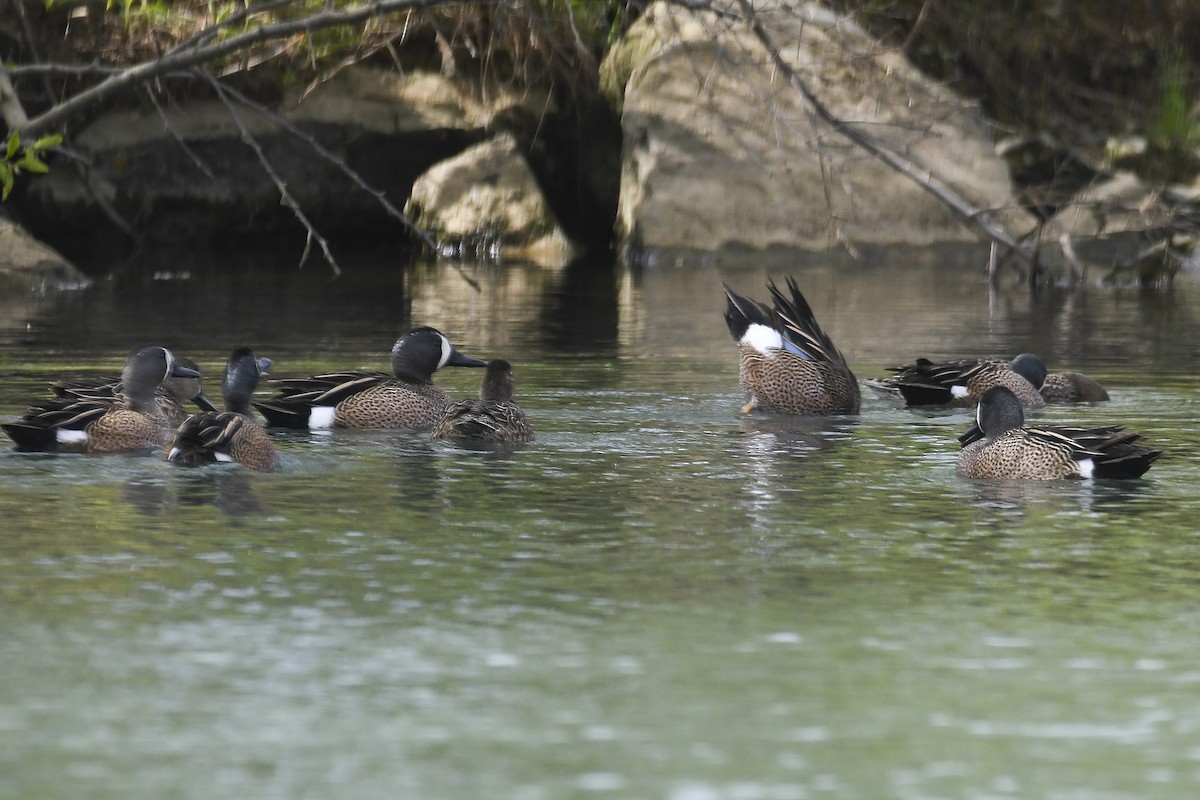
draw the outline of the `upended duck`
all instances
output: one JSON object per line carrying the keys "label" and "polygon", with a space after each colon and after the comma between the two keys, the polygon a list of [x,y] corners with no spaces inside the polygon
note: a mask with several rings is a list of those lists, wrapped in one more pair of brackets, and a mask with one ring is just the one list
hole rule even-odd
{"label": "upended duck", "polygon": [[971,478],[1052,480],[1062,478],[1106,478],[1131,479],[1141,477],[1162,454],[1163,450],[1135,444],[1141,434],[1125,431],[1120,425],[1091,428],[1060,426],[1025,426],[1021,403],[1012,391],[1004,387],[993,387],[982,394],[977,411],[976,423],[958,438],[963,447],[958,456],[956,470],[960,475]]}
{"label": "upended duck", "polygon": [[157,399],[156,390],[168,377],[199,378],[200,372],[177,362],[170,350],[157,345],[142,347],[130,355],[121,376],[120,388],[109,397],[64,397],[35,406],[20,420],[0,426],[21,451],[44,452],[53,451],[95,453],[118,452],[162,447],[171,431],[168,419]]}
{"label": "upended duck", "polygon": [[795,415],[838,415],[859,413],[861,400],[858,384],[845,359],[827,334],[820,328],[810,307],[790,275],[785,281],[791,297],[785,297],[773,282],[768,283],[773,307],[738,295],[726,284],[722,284],[727,300],[724,317],[739,352],[739,382],[747,401],[741,411],[748,414],[757,409]]}
{"label": "upended duck", "polygon": [[254,417],[250,400],[261,376],[271,365],[271,359],[257,357],[251,349],[243,347],[234,350],[228,358],[222,384],[222,393],[225,410],[193,414],[179,426],[164,450],[164,459],[179,466],[198,466],[220,462],[234,462],[258,471],[274,471],[278,465],[278,454],[270,438]]}
{"label": "upended duck", "polygon": [[513,402],[514,380],[511,365],[505,360],[488,361],[478,400],[465,399],[449,404],[432,430],[432,439],[455,439],[493,443],[515,443],[533,441],[534,432],[520,406]]}
{"label": "upended duck", "polygon": [[252,404],[272,426],[315,429],[334,428],[384,429],[393,428],[431,428],[449,402],[448,394],[432,382],[432,374],[444,366],[483,367],[485,362],[460,354],[445,335],[430,327],[418,327],[396,340],[391,355],[393,373],[350,371],[329,373],[306,378],[278,380],[279,394],[273,398]]}

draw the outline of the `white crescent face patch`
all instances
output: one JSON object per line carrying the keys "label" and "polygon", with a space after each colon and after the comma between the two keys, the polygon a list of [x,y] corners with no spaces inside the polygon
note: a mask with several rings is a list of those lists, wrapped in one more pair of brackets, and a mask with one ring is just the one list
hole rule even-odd
{"label": "white crescent face patch", "polygon": [[777,330],[761,324],[753,323],[747,329],[741,340],[741,342],[749,345],[760,353],[769,354],[768,350],[780,350],[783,346],[783,337]]}
{"label": "white crescent face patch", "polygon": [[447,363],[452,353],[452,346],[448,339],[443,335],[439,335],[441,342],[441,357],[438,365],[438,369],[444,367]]}

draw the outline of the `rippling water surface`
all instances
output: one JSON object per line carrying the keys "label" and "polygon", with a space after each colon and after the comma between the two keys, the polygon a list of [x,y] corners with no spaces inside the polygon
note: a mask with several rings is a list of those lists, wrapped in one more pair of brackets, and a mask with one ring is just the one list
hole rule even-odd
{"label": "rippling water surface", "polygon": [[[155,340],[199,361],[215,398],[225,354],[243,343],[274,359],[279,378],[335,368],[386,368],[391,342],[412,324],[435,324],[470,356],[508,358],[539,439],[517,452],[474,451],[406,432],[279,433],[282,470],[267,476],[229,467],[185,472],[150,458],[0,455],[0,640],[0,798],[665,798],[1125,798],[1194,796],[1200,781],[1200,511],[1197,446],[1200,286],[1184,281],[1168,292],[1091,286],[1075,291],[990,290],[979,281],[978,251],[798,256],[790,270],[861,379],[918,355],[951,357],[1041,352],[1052,367],[1082,369],[1110,386],[1112,403],[1044,412],[1046,421],[1126,424],[1168,451],[1141,482],[969,483],[954,476],[955,436],[970,423],[969,411],[908,412],[866,392],[860,417],[822,420],[740,416],[735,353],[722,319],[721,280],[762,299],[769,270],[754,262],[686,263],[638,274],[604,265],[554,272],[517,266],[457,271],[445,265],[346,264],[343,279],[281,263],[161,263],[69,296],[0,298],[0,417],[12,419],[56,377],[112,374],[133,345]],[[476,393],[480,371],[444,369],[437,379],[457,396]]]}

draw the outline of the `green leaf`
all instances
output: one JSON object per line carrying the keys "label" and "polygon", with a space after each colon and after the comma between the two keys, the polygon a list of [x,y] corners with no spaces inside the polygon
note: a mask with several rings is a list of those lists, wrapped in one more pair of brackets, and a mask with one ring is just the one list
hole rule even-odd
{"label": "green leaf", "polygon": [[34,142],[30,149],[35,152],[57,147],[63,142],[63,135],[56,133],[41,137]]}
{"label": "green leaf", "polygon": [[32,151],[27,149],[22,158],[17,164],[19,168],[31,173],[43,174],[49,172],[49,167],[35,155]]}
{"label": "green leaf", "polygon": [[0,190],[0,201],[6,201],[14,185],[14,180],[13,169],[5,162],[0,162],[0,184],[2,184],[2,190]]}
{"label": "green leaf", "polygon": [[20,146],[19,135],[15,130],[9,138],[7,145],[6,160],[12,160],[16,154]]}

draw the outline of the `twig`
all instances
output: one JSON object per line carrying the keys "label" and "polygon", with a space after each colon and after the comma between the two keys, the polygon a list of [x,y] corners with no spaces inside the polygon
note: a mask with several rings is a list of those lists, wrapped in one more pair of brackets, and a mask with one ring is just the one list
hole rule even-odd
{"label": "twig", "polygon": [[158,58],[132,66],[54,106],[21,126],[22,134],[32,135],[54,128],[79,111],[132,85],[150,80],[166,72],[190,68],[255,45],[305,32],[341,25],[352,25],[372,17],[396,11],[466,4],[472,0],[373,0],[363,5],[341,10],[328,8],[308,17],[271,24],[206,45],[168,52]]}
{"label": "twig", "polygon": [[295,124],[245,95],[234,88],[222,85],[222,91],[243,105],[267,117],[284,129],[303,141],[320,156],[336,166],[364,191],[377,199],[388,214],[402,223],[428,247],[436,251],[438,244],[431,234],[414,223],[387,199],[384,192],[370,185],[342,158],[328,149],[313,137],[300,129]]}
{"label": "twig", "polygon": [[75,65],[71,64],[45,63],[14,65],[8,68],[11,75],[15,76],[44,75],[48,77],[57,77],[61,76],[78,78],[85,77],[109,76],[123,72],[125,68],[108,66],[95,62],[88,64]]}
{"label": "twig", "polygon": [[[18,18],[24,40],[34,61],[41,61],[39,50],[30,25],[24,4],[21,0],[12,0],[11,4]],[[48,102],[53,103],[55,94],[48,76],[42,76],[42,87]]]}
{"label": "twig", "polygon": [[144,89],[160,118],[165,128],[178,145],[200,171],[210,180],[215,180],[214,173],[192,148],[186,142],[175,128],[159,102],[155,92],[149,84],[145,84]]}
{"label": "twig", "polygon": [[0,115],[10,131],[22,129],[28,123],[28,118],[19,97],[13,87],[6,67],[0,62]]}
{"label": "twig", "polygon": [[317,241],[327,262],[334,271],[335,276],[340,276],[341,270],[329,247],[327,240],[318,232],[308,219],[300,205],[291,194],[286,184],[276,171],[257,140],[246,126],[227,94],[228,89],[209,73],[201,72],[201,76],[208,80],[225,106],[241,134],[243,140],[254,152],[264,170],[275,184],[281,195],[281,204],[289,208],[298,221],[304,226],[307,232],[306,245],[298,266],[303,267],[309,256],[312,242]]}
{"label": "twig", "polygon": [[890,149],[862,130],[838,118],[815,96],[790,65],[783,59],[748,0],[736,0],[751,31],[767,52],[779,73],[786,77],[790,86],[797,92],[816,115],[856,145],[912,181],[941,202],[965,222],[977,228],[990,239],[1003,245],[1020,260],[1031,267],[1031,278],[1039,272],[1037,260],[1008,233],[984,218],[985,211],[973,205],[948,185],[910,160]]}
{"label": "twig", "polygon": [[[318,155],[335,166],[363,191],[376,199],[387,214],[400,222],[416,236],[434,253],[439,253],[439,244],[432,234],[414,222],[387,198],[385,192],[371,185],[341,157],[327,148],[309,134],[299,128],[289,120],[250,98],[239,91],[230,87],[222,85],[222,91],[243,105],[263,115],[305,143]],[[478,282],[468,276],[456,262],[451,261],[465,281],[475,289],[481,291]]]}
{"label": "twig", "polygon": [[274,0],[274,2],[257,4],[252,7],[247,3],[236,13],[197,32],[192,36],[176,45],[168,53],[180,51],[202,45],[213,40],[222,29],[232,27],[240,24],[252,16],[262,15],[286,6],[297,4],[303,0]]}

